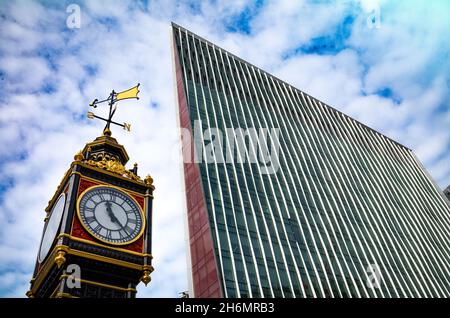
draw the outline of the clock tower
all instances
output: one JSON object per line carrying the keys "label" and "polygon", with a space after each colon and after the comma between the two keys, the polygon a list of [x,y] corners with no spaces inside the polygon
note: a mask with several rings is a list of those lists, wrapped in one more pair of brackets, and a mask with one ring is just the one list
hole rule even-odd
{"label": "clock tower", "polygon": [[[136,286],[141,282],[147,285],[150,281],[150,275],[153,270],[151,253],[152,221],[153,179],[148,175],[143,179],[139,178],[137,163],[130,169],[124,168],[129,159],[126,149],[111,135],[110,126],[114,112],[113,106],[125,92],[127,97],[131,99],[130,90],[120,93],[112,92],[108,99],[110,107],[109,117],[104,119],[89,112],[88,118],[94,117],[105,120],[107,124],[101,136],[86,144],[83,150],[77,153],[47,207],[43,233],[30,289],[26,296],[42,298],[55,297],[124,298],[134,298],[136,294]],[[94,107],[101,102],[95,101],[90,105]],[[129,130],[130,125],[119,125]],[[134,97],[137,98],[137,85]]]}

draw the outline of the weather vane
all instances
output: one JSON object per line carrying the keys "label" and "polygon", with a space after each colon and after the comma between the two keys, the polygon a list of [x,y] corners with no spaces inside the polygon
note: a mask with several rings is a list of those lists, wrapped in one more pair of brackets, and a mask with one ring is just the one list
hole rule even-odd
{"label": "weather vane", "polygon": [[121,100],[130,99],[134,98],[139,99],[140,98],[136,96],[139,92],[139,88],[140,84],[138,82],[137,86],[131,88],[127,90],[117,93],[113,90],[109,96],[109,97],[103,100],[99,101],[96,99],[88,105],[94,108],[97,108],[97,105],[103,103],[108,102],[109,108],[109,113],[108,118],[104,118],[96,115],[91,111],[87,112],[87,118],[92,119],[96,118],[106,122],[106,125],[104,129],[104,134],[111,135],[110,126],[112,124],[118,125],[127,131],[131,131],[131,124],[127,123],[122,124],[114,121],[112,119],[116,111],[117,107],[117,102]]}

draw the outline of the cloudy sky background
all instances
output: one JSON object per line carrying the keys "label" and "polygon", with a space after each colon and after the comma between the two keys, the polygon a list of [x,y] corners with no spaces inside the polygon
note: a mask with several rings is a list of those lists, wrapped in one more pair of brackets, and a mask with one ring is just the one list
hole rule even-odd
{"label": "cloudy sky background", "polygon": [[[23,297],[28,289],[43,227],[44,209],[77,151],[101,133],[102,123],[85,119],[88,103],[95,98],[105,98],[112,89],[120,91],[141,83],[141,100],[121,102],[115,119],[132,123],[132,134],[115,127],[112,134],[126,147],[131,158],[129,166],[138,161],[140,176],[150,173],[155,178],[154,225],[154,271],[149,287],[140,286],[138,297],[177,297],[178,293],[187,289],[186,261],[184,237],[182,188],[177,151],[177,130],[170,44],[170,20],[181,25],[413,149],[441,188],[450,184],[450,2],[445,0],[421,1],[243,1],[216,0],[207,2],[179,1],[106,1],[0,1],[0,297]],[[72,3],[79,4],[81,11],[81,28],[68,29],[66,7]]]}

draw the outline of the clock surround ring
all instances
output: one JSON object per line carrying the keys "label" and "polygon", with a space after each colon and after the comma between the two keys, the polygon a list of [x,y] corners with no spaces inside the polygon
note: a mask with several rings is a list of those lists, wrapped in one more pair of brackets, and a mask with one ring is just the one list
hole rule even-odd
{"label": "clock surround ring", "polygon": [[[84,230],[91,236],[95,239],[101,242],[109,245],[118,246],[122,246],[129,245],[135,242],[142,237],[146,227],[146,221],[144,212],[141,206],[137,200],[130,194],[121,188],[111,185],[102,184],[89,187],[79,194],[76,205],[76,211],[79,222]],[[141,217],[142,224],[141,228],[138,234],[132,239],[125,242],[112,242],[102,238],[97,235],[86,225],[81,216],[80,203],[84,196],[89,192],[97,188],[109,188],[114,189],[120,192],[126,196],[131,199],[138,209]]]}

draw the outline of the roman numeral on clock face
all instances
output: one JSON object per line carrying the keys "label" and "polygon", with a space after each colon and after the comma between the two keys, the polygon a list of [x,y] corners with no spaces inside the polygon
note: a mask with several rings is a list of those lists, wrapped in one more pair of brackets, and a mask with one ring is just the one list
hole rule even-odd
{"label": "roman numeral on clock face", "polygon": [[121,229],[117,232],[119,232],[119,235],[121,239],[123,239],[127,237],[127,233],[122,229]]}
{"label": "roman numeral on clock face", "polygon": [[95,205],[99,203],[100,201],[100,197],[97,195],[93,195],[89,200],[93,202]]}
{"label": "roman numeral on clock face", "polygon": [[90,207],[86,207],[84,208],[85,212],[94,213],[94,208]]}
{"label": "roman numeral on clock face", "polygon": [[102,227],[99,223],[93,230],[95,231],[93,232],[99,233],[102,228]]}
{"label": "roman numeral on clock face", "polygon": [[95,217],[93,216],[86,216],[85,219],[87,223],[93,223],[91,222],[95,221]]}
{"label": "roman numeral on clock face", "polygon": [[127,225],[126,227],[125,225],[124,231],[129,235],[131,235],[134,231],[132,228]]}

